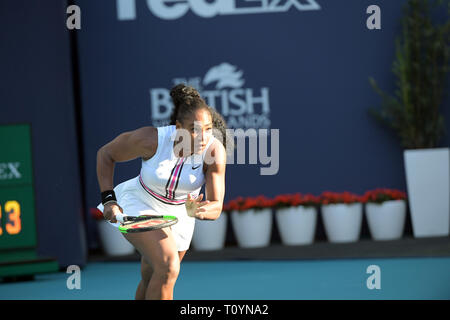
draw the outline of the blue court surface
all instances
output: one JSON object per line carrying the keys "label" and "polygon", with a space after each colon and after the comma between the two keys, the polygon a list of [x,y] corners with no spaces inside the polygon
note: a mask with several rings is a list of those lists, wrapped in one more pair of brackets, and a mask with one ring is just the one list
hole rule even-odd
{"label": "blue court surface", "polygon": [[[435,258],[361,259],[326,260],[279,261],[231,261],[209,262],[183,262],[178,280],[176,284],[174,298],[182,300],[310,300],[328,300],[415,299],[450,299],[450,257]],[[63,272],[37,275],[34,281],[28,281],[0,284],[0,299],[26,299],[49,300],[56,299],[69,300],[73,299],[82,300],[98,299],[119,300],[134,299],[135,290],[140,278],[139,262],[94,262],[81,269],[81,288],[69,290],[67,286],[67,280],[71,274]],[[378,277],[380,288],[368,289],[368,282],[373,283],[373,271],[367,272],[368,267],[374,265],[379,267]]]}

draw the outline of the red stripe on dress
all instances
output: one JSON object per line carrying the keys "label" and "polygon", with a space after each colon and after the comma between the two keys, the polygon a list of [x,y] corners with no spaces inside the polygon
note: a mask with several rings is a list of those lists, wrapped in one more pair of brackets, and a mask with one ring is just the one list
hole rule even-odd
{"label": "red stripe on dress", "polygon": [[181,162],[181,158],[178,158],[174,166],[171,171],[169,178],[167,181],[166,186],[166,196],[165,196],[167,199],[170,198],[169,191],[170,187],[169,185],[171,181],[176,168],[179,162],[180,160]]}
{"label": "red stripe on dress", "polygon": [[182,158],[182,159],[177,166],[175,170],[175,172],[172,178],[171,185],[170,183],[169,190],[169,198],[173,198],[173,190],[175,185],[175,181],[179,178],[178,176],[180,169],[180,168],[183,163],[185,159],[186,158]]}
{"label": "red stripe on dress", "polygon": [[151,190],[151,189],[146,186],[142,179],[142,177],[140,174],[139,179],[141,184],[148,193],[149,193],[156,198],[162,201],[163,202],[171,204],[180,204],[185,203],[186,200],[176,200],[168,199]]}

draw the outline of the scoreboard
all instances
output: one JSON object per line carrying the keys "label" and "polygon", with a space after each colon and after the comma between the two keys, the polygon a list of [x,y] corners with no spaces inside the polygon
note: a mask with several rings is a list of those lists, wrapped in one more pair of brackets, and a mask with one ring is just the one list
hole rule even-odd
{"label": "scoreboard", "polygon": [[0,277],[30,275],[41,272],[56,271],[59,267],[54,259],[36,257],[37,238],[33,176],[31,133],[30,124],[18,124],[16,125],[0,125],[0,132]]}
{"label": "scoreboard", "polygon": [[34,194],[32,174],[31,149],[29,126],[25,125],[10,126],[0,126],[0,250],[9,249],[30,248],[36,246],[35,213],[34,202]]}

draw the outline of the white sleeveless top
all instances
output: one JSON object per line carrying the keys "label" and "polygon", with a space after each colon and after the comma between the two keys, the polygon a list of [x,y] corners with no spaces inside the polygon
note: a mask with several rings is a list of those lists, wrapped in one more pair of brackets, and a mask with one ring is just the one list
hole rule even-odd
{"label": "white sleeveless top", "polygon": [[[194,198],[198,196],[205,181],[203,170],[203,161],[207,151],[215,138],[211,138],[202,154],[195,154],[191,156],[182,158],[176,157],[173,151],[173,146],[176,133],[176,125],[158,127],[158,145],[156,153],[148,160],[143,160],[140,175],[121,183],[114,188],[118,202],[125,214],[134,215],[140,215],[151,214],[155,215],[168,214],[177,216],[179,222],[170,227],[172,231],[178,251],[188,250],[192,238],[195,224],[195,218],[188,216],[184,204],[188,194],[191,194]],[[104,208],[101,203],[96,207],[103,212]],[[117,228],[119,223],[108,223]]]}
{"label": "white sleeveless top", "polygon": [[176,125],[170,125],[168,126],[158,127],[158,143],[157,150],[153,157],[147,160],[143,160],[139,180],[141,185],[149,195],[159,202],[169,205],[180,205],[184,204],[188,194],[197,197],[205,181],[203,170],[203,161],[208,149],[215,139],[212,135],[202,154],[194,154],[188,157],[176,157],[173,151],[174,143],[176,136]]}

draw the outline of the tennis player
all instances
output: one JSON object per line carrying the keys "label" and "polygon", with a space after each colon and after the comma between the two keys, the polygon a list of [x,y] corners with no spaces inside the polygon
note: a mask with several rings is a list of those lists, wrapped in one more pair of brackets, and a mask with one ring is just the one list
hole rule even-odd
{"label": "tennis player", "polygon": [[[97,175],[103,202],[98,207],[114,227],[119,225],[115,217],[117,213],[132,215],[172,215],[178,217],[178,223],[170,227],[146,232],[122,234],[141,254],[141,279],[135,295],[135,299],[173,299],[173,291],[180,269],[180,263],[190,245],[196,219],[216,220],[221,214],[225,190],[226,144],[226,125],[221,115],[207,105],[194,88],[181,84],[172,88],[170,94],[175,107],[171,117],[171,125],[160,127],[143,127],[134,131],[122,133],[113,140],[99,149],[97,155]],[[136,158],[142,158],[142,166],[139,176],[122,183],[113,188],[113,176],[115,163],[132,160]],[[205,184],[205,200],[200,191]]]}

